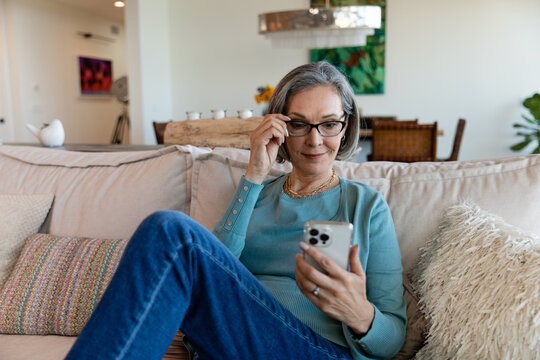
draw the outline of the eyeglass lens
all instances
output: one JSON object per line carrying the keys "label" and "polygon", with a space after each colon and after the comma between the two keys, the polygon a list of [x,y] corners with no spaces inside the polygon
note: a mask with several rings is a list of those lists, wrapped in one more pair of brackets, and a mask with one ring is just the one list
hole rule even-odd
{"label": "eyeglass lens", "polygon": [[312,128],[316,128],[319,133],[323,136],[335,136],[339,134],[342,130],[344,126],[345,122],[341,121],[330,121],[317,124],[311,124],[300,121],[287,121],[287,128],[289,135],[296,136],[304,136],[308,134],[312,129]]}

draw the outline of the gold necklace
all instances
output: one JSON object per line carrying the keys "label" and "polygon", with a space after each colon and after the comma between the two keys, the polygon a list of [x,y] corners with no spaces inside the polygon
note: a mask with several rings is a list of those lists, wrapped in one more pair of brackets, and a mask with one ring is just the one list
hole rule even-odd
{"label": "gold necklace", "polygon": [[335,169],[332,169],[332,174],[329,179],[312,191],[305,193],[299,193],[291,189],[290,174],[287,178],[284,184],[283,189],[285,193],[289,196],[293,198],[301,198],[313,196],[318,194],[322,192],[330,185],[334,182],[336,176],[335,173]]}

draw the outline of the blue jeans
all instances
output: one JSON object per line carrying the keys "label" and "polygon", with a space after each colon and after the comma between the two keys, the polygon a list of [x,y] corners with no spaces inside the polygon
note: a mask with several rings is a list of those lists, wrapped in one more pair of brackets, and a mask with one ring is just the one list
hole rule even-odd
{"label": "blue jeans", "polygon": [[183,213],[171,211],[161,211],[150,216],[140,225],[128,245],[118,268],[109,286],[91,317],[66,358],[79,360],[90,359],[161,359],[165,353],[179,328],[186,335],[201,359],[351,359],[348,349],[327,340],[302,323],[283,307],[215,236]]}

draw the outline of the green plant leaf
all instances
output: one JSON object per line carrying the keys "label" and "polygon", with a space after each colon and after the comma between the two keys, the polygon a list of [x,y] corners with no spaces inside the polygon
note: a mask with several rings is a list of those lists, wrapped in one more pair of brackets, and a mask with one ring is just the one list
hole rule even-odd
{"label": "green plant leaf", "polygon": [[535,131],[536,131],[536,127],[533,127],[526,125],[518,123],[514,123],[513,126],[515,128],[522,128],[529,129]]}
{"label": "green plant leaf", "polygon": [[532,136],[536,134],[536,132],[527,133],[523,132],[517,132],[516,135],[519,136],[523,136],[527,139],[532,141]]}
{"label": "green plant leaf", "polygon": [[523,106],[529,109],[529,110],[534,117],[535,119],[540,120],[540,95],[539,93],[535,93],[530,97],[524,100],[523,102]]}
{"label": "green plant leaf", "polygon": [[535,119],[528,117],[525,115],[521,115],[522,118],[527,122],[535,125],[539,125],[540,123],[540,119]]}
{"label": "green plant leaf", "polygon": [[520,151],[522,150],[531,143],[531,140],[526,140],[519,143],[513,145],[509,148],[513,151]]}
{"label": "green plant leaf", "polygon": [[523,106],[529,110],[531,114],[522,114],[521,116],[526,123],[514,123],[512,126],[517,129],[524,129],[517,132],[517,136],[523,137],[522,141],[511,146],[510,149],[514,151],[520,151],[532,143],[536,143],[537,145],[533,153],[540,153],[540,93],[535,93],[523,101]]}

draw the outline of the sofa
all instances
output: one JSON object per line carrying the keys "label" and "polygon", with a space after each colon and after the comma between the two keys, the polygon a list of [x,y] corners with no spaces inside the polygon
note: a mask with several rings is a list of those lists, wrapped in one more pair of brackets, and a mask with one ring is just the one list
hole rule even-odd
{"label": "sofa", "polygon": [[[335,167],[337,175],[368,184],[383,194],[391,210],[402,255],[408,322],[406,343],[397,358],[472,358],[503,358],[540,359],[540,291],[539,287],[540,249],[537,235],[540,229],[540,154],[495,159],[432,163],[351,162],[337,161]],[[141,221],[154,211],[166,209],[182,211],[211,230],[225,208],[247,165],[249,151],[230,148],[205,148],[190,146],[169,146],[158,150],[125,152],[78,152],[32,146],[16,146],[2,145],[0,151],[0,236],[11,237],[10,254],[4,263],[5,275],[0,303],[0,360],[35,359],[54,360],[63,358],[76,338],[77,330],[47,330],[45,325],[55,316],[69,323],[76,313],[41,315],[29,302],[8,305],[21,282],[20,275],[39,266],[26,258],[33,254],[29,242],[39,247],[39,239],[50,239],[34,233],[53,235],[57,244],[60,238],[67,244],[86,239],[129,239]],[[56,281],[69,281],[62,274],[62,261],[55,260],[46,269],[40,268],[40,289],[54,271]],[[25,326],[8,328],[14,311],[28,311]],[[178,341],[172,344],[166,358],[184,358]],[[269,176],[276,176],[291,169],[289,164],[275,164]],[[34,283],[28,290],[38,295],[34,305],[44,300]],[[106,278],[96,291],[98,301],[108,282]],[[9,217],[15,207],[18,203],[19,219]],[[95,303],[82,315],[83,326]],[[494,326],[503,320],[505,326]]]}

